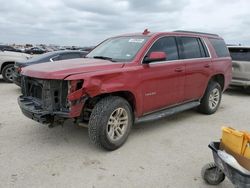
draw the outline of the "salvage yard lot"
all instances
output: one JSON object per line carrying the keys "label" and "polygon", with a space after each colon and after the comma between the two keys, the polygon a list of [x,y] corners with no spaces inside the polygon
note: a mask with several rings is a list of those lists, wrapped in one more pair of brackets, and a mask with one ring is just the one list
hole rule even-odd
{"label": "salvage yard lot", "polygon": [[[17,98],[20,94],[20,90],[16,85],[4,83],[1,77],[0,79],[0,187],[88,187],[92,188],[105,187],[161,187],[178,188],[187,187],[194,188],[199,187],[204,188],[212,186],[206,186],[200,176],[200,171],[203,165],[212,160],[212,154],[210,150],[207,146],[209,142],[219,139],[221,134],[221,126],[225,125],[234,127],[238,129],[244,129],[249,130],[249,116],[250,96],[238,90],[229,90],[223,96],[222,103],[217,113],[209,116],[200,114],[193,110],[187,111],[159,121],[136,125],[132,130],[128,140],[123,147],[113,152],[109,152],[96,148],[93,144],[89,143],[87,129],[75,125],[71,122],[67,122],[62,128],[61,126],[50,129],[31,120],[22,115],[17,103]],[[218,187],[225,188],[233,187],[227,179]]]}

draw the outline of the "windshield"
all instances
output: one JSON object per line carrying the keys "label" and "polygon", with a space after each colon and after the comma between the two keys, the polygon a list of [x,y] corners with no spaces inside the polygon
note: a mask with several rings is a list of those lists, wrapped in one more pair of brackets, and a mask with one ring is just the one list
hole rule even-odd
{"label": "windshield", "polygon": [[106,59],[114,61],[131,61],[135,57],[138,52],[148,39],[148,37],[143,37],[137,36],[131,37],[133,36],[129,37],[121,37],[113,38],[109,39],[101,44],[89,53],[86,57],[89,58],[95,58]]}
{"label": "windshield", "polygon": [[250,48],[229,48],[230,54],[232,58],[232,60],[241,61],[250,61]]}

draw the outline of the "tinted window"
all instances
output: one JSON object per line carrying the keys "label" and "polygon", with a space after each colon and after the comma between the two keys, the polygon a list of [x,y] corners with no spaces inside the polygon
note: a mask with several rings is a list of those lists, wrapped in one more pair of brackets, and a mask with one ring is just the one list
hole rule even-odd
{"label": "tinted window", "polygon": [[224,41],[225,40],[219,39],[209,39],[209,40],[214,48],[218,57],[226,57],[230,56],[229,53],[229,52]]}
{"label": "tinted window", "polygon": [[233,60],[244,61],[250,61],[250,48],[229,48],[230,54]]}
{"label": "tinted window", "polygon": [[148,53],[148,54],[152,52],[158,51],[165,52],[167,56],[167,59],[165,60],[177,60],[178,58],[178,52],[176,42],[174,37],[165,37],[156,41],[150,49]]}
{"label": "tinted window", "polygon": [[204,46],[201,42],[199,38],[189,37],[181,37],[181,41],[183,48],[183,54],[182,58],[184,59],[201,58],[206,57],[208,56],[205,50]]}
{"label": "tinted window", "polygon": [[15,48],[14,48],[10,46],[0,46],[0,49],[6,51],[15,51]]}
{"label": "tinted window", "polygon": [[49,53],[45,53],[41,55],[37,55],[26,61],[29,62],[35,62],[33,61],[40,62],[44,62],[49,61],[49,59],[56,56],[57,54],[58,56],[57,52],[47,52]]}
{"label": "tinted window", "polygon": [[70,59],[79,58],[81,57],[79,53],[72,53],[68,54],[63,54],[59,56],[61,57],[58,57],[62,60]]}

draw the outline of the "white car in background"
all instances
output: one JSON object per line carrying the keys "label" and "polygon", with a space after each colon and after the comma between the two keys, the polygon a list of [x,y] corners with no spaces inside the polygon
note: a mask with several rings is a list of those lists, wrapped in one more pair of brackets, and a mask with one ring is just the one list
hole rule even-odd
{"label": "white car in background", "polygon": [[12,73],[13,75],[14,69],[14,63],[17,61],[23,61],[28,59],[32,57],[31,55],[23,53],[18,52],[4,51],[0,51],[0,74],[2,74],[3,79],[7,82],[12,82],[13,78]]}
{"label": "white car in background", "polygon": [[231,84],[233,86],[241,87],[245,89],[247,93],[250,93],[250,46],[228,46],[229,51],[232,58],[232,72],[233,74]]}

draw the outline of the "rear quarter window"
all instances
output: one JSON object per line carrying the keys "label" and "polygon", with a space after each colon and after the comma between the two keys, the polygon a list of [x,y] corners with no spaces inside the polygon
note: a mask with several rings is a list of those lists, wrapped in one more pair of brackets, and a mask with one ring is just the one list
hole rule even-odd
{"label": "rear quarter window", "polygon": [[211,43],[218,57],[228,57],[230,56],[228,48],[227,48],[225,43],[224,40],[220,39],[209,38],[209,40]]}

